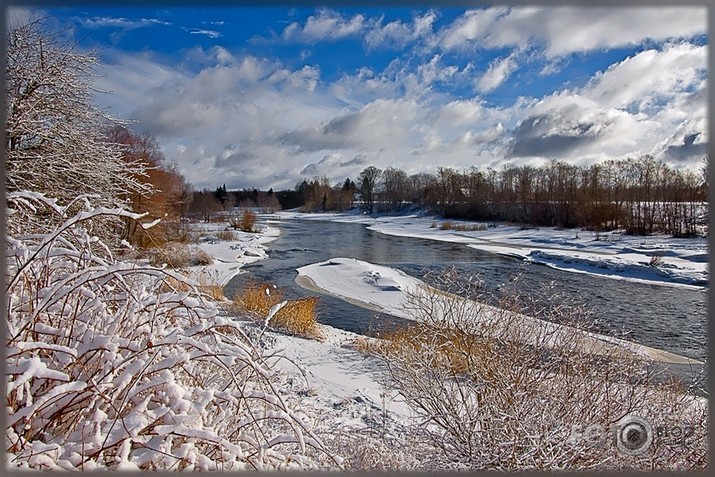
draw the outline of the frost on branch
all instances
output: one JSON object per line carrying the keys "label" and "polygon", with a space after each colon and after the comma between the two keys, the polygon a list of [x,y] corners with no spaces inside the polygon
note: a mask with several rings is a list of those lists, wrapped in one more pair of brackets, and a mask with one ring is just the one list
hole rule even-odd
{"label": "frost on branch", "polygon": [[8,195],[9,214],[35,209],[50,214],[57,225],[48,234],[6,236],[7,283],[6,402],[7,423],[6,438],[7,463],[13,467],[44,469],[244,469],[308,468],[335,464],[319,440],[285,403],[272,382],[274,372],[235,319],[226,317],[184,277],[168,270],[116,261],[102,241],[86,232],[86,222],[97,216],[125,217],[136,221],[141,215],[96,207],[67,218],[66,208],[40,194],[16,192]]}
{"label": "frost on branch", "polygon": [[[9,25],[6,46],[5,96],[6,112],[6,189],[11,192],[26,190],[49,194],[68,205],[79,194],[97,194],[93,204],[108,207],[126,207],[128,194],[147,194],[151,189],[139,179],[146,173],[144,165],[137,162],[130,163],[122,159],[122,149],[108,140],[106,134],[108,127],[116,123],[93,103],[93,83],[99,61],[95,55],[78,50],[75,45],[62,38],[63,32],[48,32],[40,20],[20,25]],[[25,232],[48,231],[50,224],[46,214],[18,214],[8,218],[8,226]],[[107,215],[104,228],[97,230],[109,239],[122,223]]]}

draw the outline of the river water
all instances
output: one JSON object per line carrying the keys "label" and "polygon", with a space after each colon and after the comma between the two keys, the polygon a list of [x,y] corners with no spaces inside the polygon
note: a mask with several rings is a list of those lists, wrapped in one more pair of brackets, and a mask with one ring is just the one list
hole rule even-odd
{"label": "river water", "polygon": [[[516,287],[521,294],[536,294],[546,288],[558,291],[567,303],[579,303],[586,306],[597,323],[597,331],[605,334],[624,337],[632,341],[707,362],[707,290],[643,284],[555,270],[545,266],[526,263],[518,259],[475,250],[465,245],[386,235],[368,230],[364,224],[284,220],[274,224],[281,228],[281,237],[267,245],[269,258],[244,267],[250,278],[275,284],[287,299],[317,294],[301,288],[295,282],[298,267],[338,257],[353,258],[398,269],[421,279],[424,271],[454,266],[461,272],[480,275],[487,294],[497,295],[502,287]],[[317,313],[319,322],[348,331],[365,334],[400,325],[403,320],[363,309],[327,295],[321,295]],[[229,297],[246,282],[247,274],[240,274],[228,283],[225,292]]]}

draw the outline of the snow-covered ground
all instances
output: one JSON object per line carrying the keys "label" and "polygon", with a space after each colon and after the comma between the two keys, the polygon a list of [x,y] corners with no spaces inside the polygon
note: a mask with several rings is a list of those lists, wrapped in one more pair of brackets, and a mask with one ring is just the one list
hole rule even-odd
{"label": "snow-covered ground", "polygon": [[189,276],[203,284],[224,286],[236,275],[241,272],[241,268],[245,265],[267,258],[266,245],[280,236],[280,230],[269,225],[262,225],[259,233],[249,233],[236,230],[231,230],[236,240],[224,241],[217,237],[218,232],[226,231],[226,224],[222,223],[197,224],[196,228],[200,230],[202,236],[199,241],[198,247],[214,259],[211,265],[189,268]]}
{"label": "snow-covered ground", "polygon": [[519,258],[569,272],[592,274],[604,277],[663,285],[702,288],[708,286],[708,247],[706,238],[677,239],[664,235],[643,237],[626,235],[618,232],[603,233],[574,229],[560,229],[552,227],[524,227],[513,225],[458,221],[449,220],[454,226],[479,227],[486,230],[442,230],[441,225],[448,220],[415,215],[371,217],[355,214],[319,213],[311,214],[286,211],[278,213],[280,217],[292,219],[360,223],[368,225],[369,229],[383,234],[458,243],[481,250]]}
{"label": "snow-covered ground", "polygon": [[[286,358],[276,361],[277,366],[298,380],[307,379],[309,389],[300,395],[300,407],[312,409],[315,416],[323,416],[323,420],[331,426],[363,430],[378,427],[394,429],[404,425],[413,414],[407,405],[392,393],[387,392],[380,383],[382,366],[379,360],[356,351],[353,346],[359,335],[318,323],[320,335],[324,338],[320,341],[276,333],[269,333],[275,341],[275,353]],[[255,234],[235,231],[236,240],[226,241],[218,240],[215,233],[224,230],[224,224],[200,224],[204,237],[198,242],[198,247],[214,258],[214,264],[193,267],[189,270],[192,277],[201,277],[201,283],[223,285],[240,272],[244,265],[266,258],[266,246],[280,235],[280,230],[269,225],[260,225],[260,232]]]}
{"label": "snow-covered ground", "polygon": [[[271,333],[281,354],[289,359],[278,362],[282,369],[308,381],[309,391],[300,401],[343,426],[362,428],[378,419],[387,420],[393,428],[405,424],[412,416],[410,409],[395,396],[385,392],[381,384],[381,362],[358,352],[352,347],[359,335],[320,324],[320,332],[324,339],[317,341],[275,333]],[[522,254],[528,258],[537,256],[530,251],[546,252],[546,246],[538,248],[529,246],[538,244],[556,247],[561,258],[576,255],[580,243],[583,256],[594,256],[600,252],[607,256],[609,263],[617,263],[626,256],[632,261],[646,260],[645,244],[640,252],[616,253],[617,244],[605,241],[588,247],[588,233],[579,232],[580,238],[574,238],[574,231],[536,230],[521,230],[516,227],[499,226],[484,232],[467,232],[445,231],[430,227],[434,221],[430,218],[410,217],[388,217],[377,219],[330,214],[303,214],[281,213],[282,218],[298,216],[306,220],[330,220],[369,223],[372,229],[389,234],[465,243],[499,253]],[[325,262],[300,267],[298,280],[301,285],[332,294],[360,306],[402,317],[408,317],[402,305],[409,290],[413,290],[423,282],[396,269],[351,259],[336,258]],[[207,235],[197,245],[214,258],[214,264],[191,269],[193,276],[209,277],[212,283],[224,285],[247,264],[266,257],[266,247],[280,235],[280,230],[270,225],[262,225],[260,234],[236,232],[236,241],[219,241],[214,233],[224,229],[222,224],[201,225]],[[679,251],[665,256],[667,263],[693,263],[698,271],[705,277],[707,262],[688,262],[682,256],[706,255],[704,243],[671,240],[659,245],[651,243],[648,249]],[[598,338],[620,344],[664,362],[681,363],[689,359],[663,351],[607,337]],[[637,247],[633,239],[624,237],[620,249]],[[644,274],[640,277],[666,283],[661,274]],[[682,264],[678,269],[683,276],[698,275]],[[593,273],[604,274],[599,267]]]}

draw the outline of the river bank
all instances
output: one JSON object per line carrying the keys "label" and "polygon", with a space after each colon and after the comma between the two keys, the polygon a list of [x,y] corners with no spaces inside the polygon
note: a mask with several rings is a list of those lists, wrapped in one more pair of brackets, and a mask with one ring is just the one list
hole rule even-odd
{"label": "river bank", "polygon": [[[364,336],[319,323],[322,341],[311,340],[269,331],[277,370],[282,374],[276,378],[281,391],[287,393],[287,400],[300,407],[319,434],[329,438],[337,432],[343,436],[361,436],[362,446],[383,450],[382,459],[396,459],[394,468],[411,469],[426,469],[425,461],[413,455],[414,443],[410,441],[410,426],[415,424],[416,414],[398,394],[384,387],[385,371],[384,362],[357,351],[356,345]],[[299,270],[298,281],[313,290],[335,295],[371,310],[399,314],[402,292],[420,281],[390,267],[357,262],[351,267],[343,267],[338,259],[330,263],[313,263],[307,267],[319,270],[317,274]],[[193,267],[191,274],[218,285],[225,284],[233,278],[240,280],[245,266],[258,263],[269,257],[271,243],[281,237],[280,224],[276,217],[262,217],[260,232],[256,234],[235,233],[235,240],[225,241],[210,238],[225,228],[222,224],[203,225],[205,237],[196,245],[215,259],[212,265]],[[661,362],[679,363],[681,358],[666,352],[659,357]],[[641,351],[657,359],[659,350],[640,346]],[[685,362],[698,363],[685,357]]]}
{"label": "river bank", "polygon": [[702,289],[708,287],[708,249],[707,238],[676,239],[665,235],[656,235],[644,237],[627,235],[619,231],[604,233],[575,229],[560,229],[553,227],[524,227],[514,224],[446,220],[417,214],[400,216],[369,216],[357,213],[314,213],[308,214],[291,211],[283,211],[276,214],[279,218],[309,221],[328,221],[365,224],[369,229],[382,234],[462,244],[480,250],[517,258],[567,272],[586,274],[619,280],[658,285]]}

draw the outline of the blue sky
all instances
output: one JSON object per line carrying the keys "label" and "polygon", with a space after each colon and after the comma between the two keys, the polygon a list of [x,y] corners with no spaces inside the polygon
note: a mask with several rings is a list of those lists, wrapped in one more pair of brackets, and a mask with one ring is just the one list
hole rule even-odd
{"label": "blue sky", "polygon": [[705,7],[597,8],[562,7],[426,8],[245,8],[116,8],[74,7],[8,10],[9,21],[22,21],[31,16],[48,16],[52,25],[66,28],[82,48],[95,48],[102,62],[96,85],[98,103],[115,117],[136,121],[130,127],[155,134],[168,161],[174,161],[196,188],[230,187],[291,188],[299,181],[325,175],[334,183],[353,178],[367,165],[400,167],[409,173],[435,172],[437,167],[502,167],[505,163],[538,165],[553,158],[581,165],[649,153],[678,167],[698,166],[707,151],[707,11]]}

